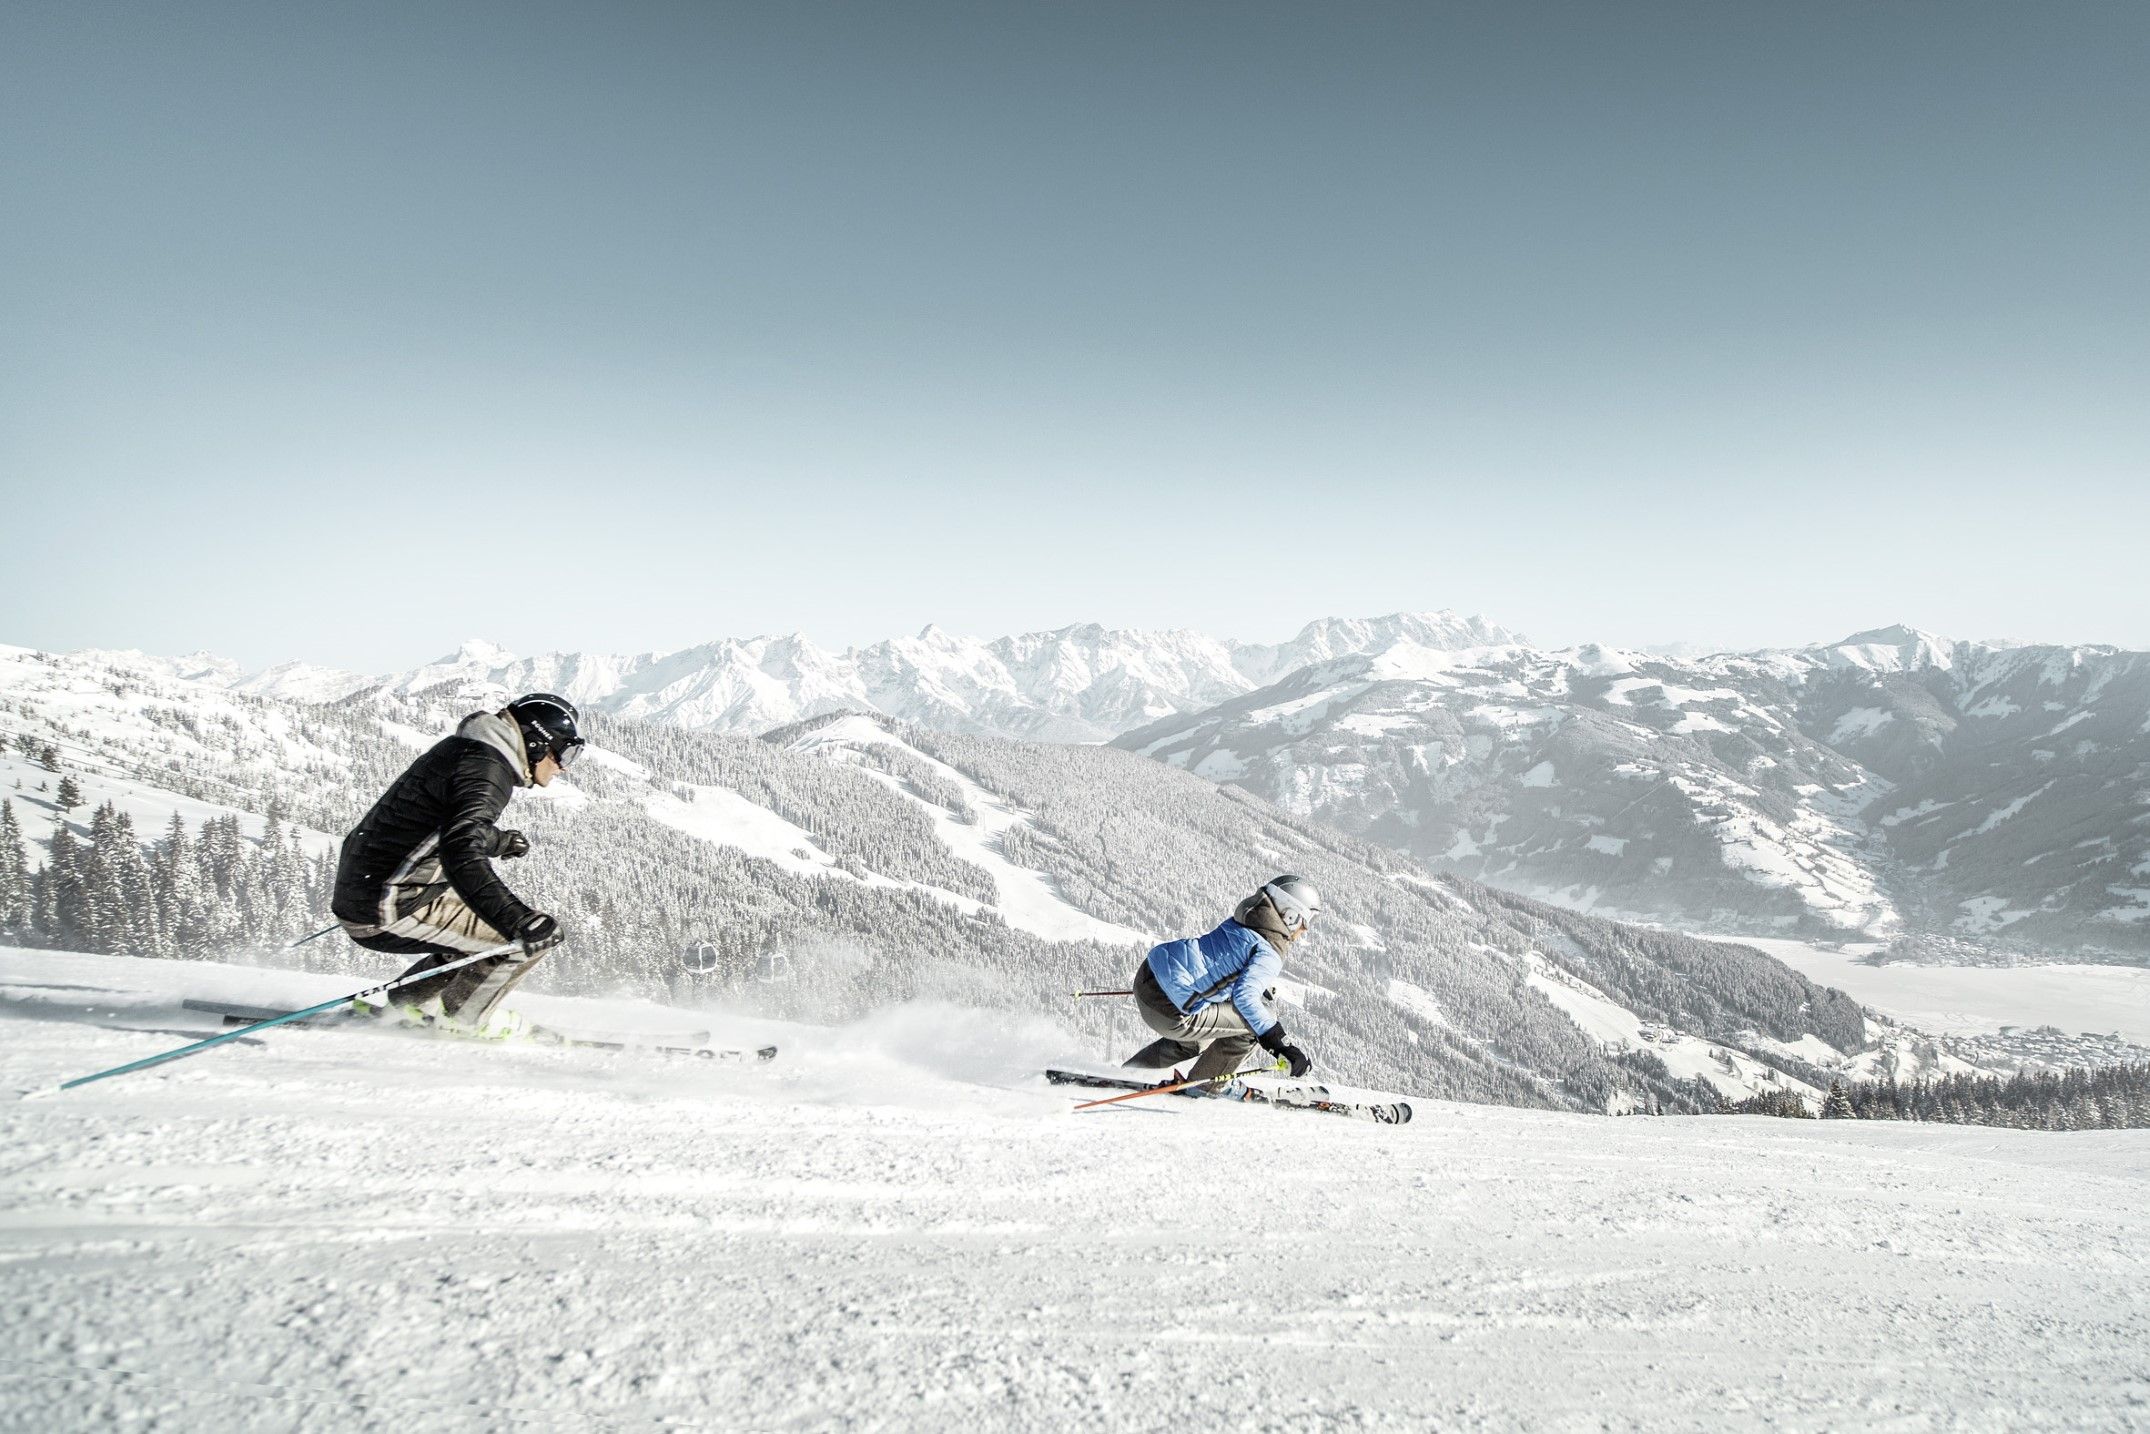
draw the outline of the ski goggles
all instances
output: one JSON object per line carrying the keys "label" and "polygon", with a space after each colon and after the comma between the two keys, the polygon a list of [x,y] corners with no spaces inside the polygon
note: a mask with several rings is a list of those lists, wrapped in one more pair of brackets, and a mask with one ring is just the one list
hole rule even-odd
{"label": "ski goggles", "polygon": [[550,754],[558,765],[564,770],[574,765],[582,754],[587,744],[584,739],[577,737],[555,740],[550,749]]}

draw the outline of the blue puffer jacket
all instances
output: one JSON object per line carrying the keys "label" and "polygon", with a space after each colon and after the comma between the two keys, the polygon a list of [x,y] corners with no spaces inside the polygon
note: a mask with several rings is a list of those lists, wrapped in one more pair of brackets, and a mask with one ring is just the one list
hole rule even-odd
{"label": "blue puffer jacket", "polygon": [[1264,993],[1282,973],[1282,958],[1276,950],[1256,932],[1230,919],[1205,935],[1161,944],[1150,951],[1146,963],[1162,989],[1182,1011],[1190,1013],[1229,998],[1257,1036],[1280,1024],[1263,1002]]}

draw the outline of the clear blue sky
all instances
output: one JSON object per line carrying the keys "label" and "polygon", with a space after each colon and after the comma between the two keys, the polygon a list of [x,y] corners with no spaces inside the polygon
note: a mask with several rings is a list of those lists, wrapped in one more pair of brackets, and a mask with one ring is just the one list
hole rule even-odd
{"label": "clear blue sky", "polygon": [[405,666],[481,632],[515,648],[666,649],[715,636],[795,629],[835,646],[938,623],[981,635],[1089,620],[1275,639],[1311,617],[1451,605],[1555,641],[1789,643],[1903,619],[1954,635],[2150,643],[2150,4],[1354,4],[45,4],[0,7],[0,481],[11,539],[0,587],[0,641]]}

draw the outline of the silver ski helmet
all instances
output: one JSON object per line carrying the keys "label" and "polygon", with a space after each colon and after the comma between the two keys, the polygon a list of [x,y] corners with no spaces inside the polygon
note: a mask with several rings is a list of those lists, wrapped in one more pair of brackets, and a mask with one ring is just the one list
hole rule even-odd
{"label": "silver ski helmet", "polygon": [[586,743],[579,733],[579,713],[573,704],[563,696],[542,692],[523,695],[509,704],[506,710],[520,728],[529,764],[533,770],[542,759],[549,755],[563,768],[572,765]]}
{"label": "silver ski helmet", "polygon": [[1258,922],[1250,920],[1265,904],[1273,911],[1287,938],[1294,940],[1305,934],[1320,909],[1320,893],[1311,881],[1301,876],[1287,874],[1275,877],[1244,899],[1235,910],[1234,918],[1243,925],[1256,926]]}

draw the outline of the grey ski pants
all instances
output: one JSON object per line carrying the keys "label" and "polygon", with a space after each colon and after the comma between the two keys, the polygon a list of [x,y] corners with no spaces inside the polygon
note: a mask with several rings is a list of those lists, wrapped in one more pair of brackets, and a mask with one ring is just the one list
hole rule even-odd
{"label": "grey ski pants", "polygon": [[1163,1069],[1195,1057],[1188,1079],[1206,1079],[1236,1071],[1256,1042],[1256,1036],[1234,1005],[1227,999],[1188,1014],[1176,1008],[1145,963],[1138,970],[1132,983],[1139,1013],[1146,1025],[1161,1037],[1122,1063],[1129,1068]]}
{"label": "grey ski pants", "polygon": [[[403,975],[415,976],[468,955],[505,944],[507,939],[479,917],[443,879],[432,899],[399,912],[396,920],[386,926],[341,922],[355,944],[399,954],[419,954]],[[430,980],[416,980],[398,989],[392,998],[400,1004],[418,1005],[438,994],[444,1013],[462,1020],[480,1024],[539,960],[516,951],[478,962]]]}

